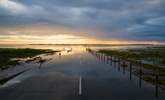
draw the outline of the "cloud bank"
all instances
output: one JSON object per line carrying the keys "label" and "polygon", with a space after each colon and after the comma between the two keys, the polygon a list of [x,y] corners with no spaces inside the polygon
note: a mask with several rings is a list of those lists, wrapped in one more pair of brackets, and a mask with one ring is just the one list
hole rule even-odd
{"label": "cloud bank", "polygon": [[[0,0],[0,28],[1,26],[0,34],[7,35],[8,33],[4,31],[3,27],[20,27],[24,26],[28,27],[32,25],[46,25],[54,27],[63,27],[68,28],[71,30],[75,30],[80,33],[73,32],[73,34],[80,35],[89,36],[105,40],[111,40],[115,39],[120,40],[148,41],[156,41],[165,42],[165,27],[164,29],[165,23],[165,0]],[[36,35],[40,35],[39,31]],[[24,33],[19,33],[22,34]],[[51,33],[54,34],[56,33]]]}

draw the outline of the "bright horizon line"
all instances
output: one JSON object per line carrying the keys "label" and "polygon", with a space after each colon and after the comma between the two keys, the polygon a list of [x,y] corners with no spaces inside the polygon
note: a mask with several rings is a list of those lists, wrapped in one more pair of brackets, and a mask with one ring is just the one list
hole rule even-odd
{"label": "bright horizon line", "polygon": [[109,44],[105,43],[33,43],[27,44],[29,43],[25,44],[27,43],[0,43],[0,45],[165,45],[165,43],[152,43],[154,42],[150,43],[148,42],[147,44],[146,42],[144,43],[139,42],[141,43],[136,42],[138,43],[107,43]]}
{"label": "bright horizon line", "polygon": [[82,36],[73,35],[59,34],[58,35],[46,36],[41,36],[25,35],[17,35],[5,36],[1,36],[0,34],[1,39],[0,43],[1,45],[4,44],[103,44],[103,45],[105,44],[110,45],[117,44],[121,45],[119,44],[159,44],[157,45],[161,44],[165,44],[164,42],[154,41],[139,41],[123,40],[105,40],[94,38]]}

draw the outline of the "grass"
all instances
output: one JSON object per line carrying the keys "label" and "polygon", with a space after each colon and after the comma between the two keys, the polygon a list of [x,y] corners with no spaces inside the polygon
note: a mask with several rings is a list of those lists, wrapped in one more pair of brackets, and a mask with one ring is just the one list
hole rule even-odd
{"label": "grass", "polygon": [[120,50],[99,50],[100,53],[102,53],[113,56],[122,58],[123,59],[135,61],[141,61],[139,62],[146,61],[147,61],[155,65],[165,65],[165,47],[148,47],[146,48],[136,49]]}
{"label": "grass", "polygon": [[29,58],[34,57],[41,54],[50,53],[57,52],[52,50],[46,49],[32,49],[28,48],[24,49],[8,48],[0,48],[0,69],[4,70],[5,69],[9,68],[10,66],[14,66],[18,64],[19,64],[19,60],[11,60],[14,58]]}

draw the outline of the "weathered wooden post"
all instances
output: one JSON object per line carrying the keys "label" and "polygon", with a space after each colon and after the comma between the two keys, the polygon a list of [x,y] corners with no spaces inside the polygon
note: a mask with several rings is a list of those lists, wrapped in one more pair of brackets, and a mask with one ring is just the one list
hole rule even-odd
{"label": "weathered wooden post", "polygon": [[103,59],[103,54],[101,52],[101,62]]}
{"label": "weathered wooden post", "polygon": [[126,66],[126,61],[123,61],[122,68],[123,66],[123,74],[125,74],[125,69],[127,65]]}
{"label": "weathered wooden post", "polygon": [[139,66],[140,64],[139,68],[140,66],[139,71],[139,75],[140,73],[139,80],[139,88],[141,88],[142,84],[142,64],[140,62]]}
{"label": "weathered wooden post", "polygon": [[104,58],[104,62],[106,62],[107,57],[105,53]]}
{"label": "weathered wooden post", "polygon": [[116,57],[114,57],[114,67],[116,67]]}
{"label": "weathered wooden post", "polygon": [[159,86],[158,88],[159,82],[159,71],[160,70],[156,69],[155,74],[155,95],[158,99],[159,96],[158,94],[158,90]]}
{"label": "weathered wooden post", "polygon": [[112,55],[110,58],[111,64],[112,67]]}
{"label": "weathered wooden post", "polygon": [[102,62],[102,53],[100,53],[100,59]]}
{"label": "weathered wooden post", "polygon": [[121,58],[119,55],[118,60],[118,66],[120,64]]}
{"label": "weathered wooden post", "polygon": [[121,57],[119,57],[118,64],[118,71],[120,71],[120,67]]}
{"label": "weathered wooden post", "polygon": [[102,56],[102,61],[104,61],[104,53]]}
{"label": "weathered wooden post", "polygon": [[109,60],[109,56],[107,56],[106,62],[108,65]]}
{"label": "weathered wooden post", "polygon": [[130,66],[129,64],[130,70],[130,80],[132,80],[132,64],[133,63],[129,62]]}
{"label": "weathered wooden post", "polygon": [[100,52],[98,55],[99,61],[100,59]]}

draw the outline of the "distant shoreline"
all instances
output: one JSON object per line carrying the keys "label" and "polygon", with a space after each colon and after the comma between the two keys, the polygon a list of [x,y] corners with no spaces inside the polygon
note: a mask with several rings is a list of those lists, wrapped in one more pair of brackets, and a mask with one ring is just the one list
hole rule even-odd
{"label": "distant shoreline", "polygon": [[125,46],[138,45],[147,45],[145,46],[149,45],[153,45],[154,46],[156,44],[28,44],[31,45],[65,45],[69,46],[67,45],[76,46]]}

